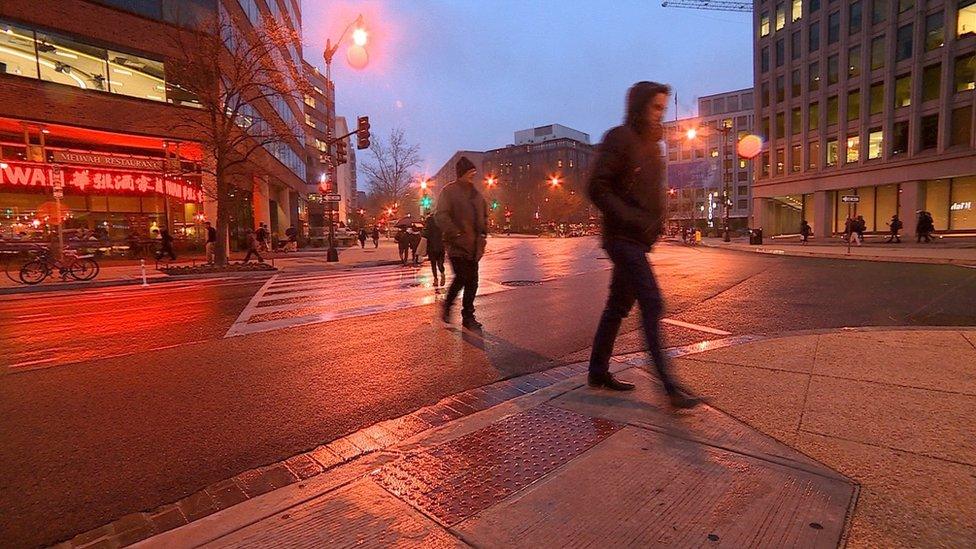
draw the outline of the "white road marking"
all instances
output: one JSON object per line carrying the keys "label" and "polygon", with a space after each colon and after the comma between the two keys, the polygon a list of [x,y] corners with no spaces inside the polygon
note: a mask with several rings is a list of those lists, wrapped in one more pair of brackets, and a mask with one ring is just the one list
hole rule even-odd
{"label": "white road marking", "polygon": [[21,315],[16,318],[19,320],[31,319],[51,316],[51,313],[47,312],[43,312],[45,313],[41,313]]}
{"label": "white road marking", "polygon": [[9,367],[10,369],[27,367],[45,363],[53,362],[57,360],[57,357],[50,357],[48,358],[28,361],[12,364]]}
{"label": "white road marking", "polygon": [[709,327],[685,322],[669,318],[665,318],[660,321],[664,323],[693,330],[716,335],[725,336],[733,335],[729,332]]}

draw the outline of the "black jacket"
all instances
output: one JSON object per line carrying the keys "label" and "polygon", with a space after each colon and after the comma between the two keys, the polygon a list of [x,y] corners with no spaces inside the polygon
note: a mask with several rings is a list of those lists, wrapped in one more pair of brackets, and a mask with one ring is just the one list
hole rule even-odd
{"label": "black jacket", "polygon": [[456,181],[445,185],[438,198],[436,211],[434,215],[437,224],[442,231],[448,254],[453,257],[463,257],[479,262],[484,254],[487,241],[487,203],[480,191],[472,184]]}
{"label": "black jacket", "polygon": [[422,235],[427,239],[427,253],[441,254],[445,252],[445,247],[442,232],[438,226],[434,217],[432,216],[427,219],[425,227]]}
{"label": "black jacket", "polygon": [[653,128],[641,119],[654,96],[651,92],[634,94],[628,105],[627,122],[606,133],[600,146],[588,187],[589,198],[603,213],[603,238],[605,243],[617,239],[633,241],[650,248],[663,231],[666,206],[665,165],[661,145],[661,128]]}

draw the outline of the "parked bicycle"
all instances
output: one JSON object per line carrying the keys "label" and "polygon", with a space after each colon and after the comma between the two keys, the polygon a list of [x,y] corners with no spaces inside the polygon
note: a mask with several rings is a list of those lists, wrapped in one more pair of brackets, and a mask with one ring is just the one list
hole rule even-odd
{"label": "parked bicycle", "polygon": [[20,268],[19,275],[21,282],[29,285],[38,284],[56,272],[65,282],[69,277],[79,281],[86,281],[94,279],[99,273],[99,266],[92,255],[79,255],[70,251],[65,251],[64,259],[60,260],[47,248],[39,246],[34,258],[26,263]]}

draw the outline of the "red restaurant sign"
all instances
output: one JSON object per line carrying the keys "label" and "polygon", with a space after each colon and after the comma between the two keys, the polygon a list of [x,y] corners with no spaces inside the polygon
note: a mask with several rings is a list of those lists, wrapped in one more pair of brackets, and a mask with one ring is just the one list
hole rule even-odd
{"label": "red restaurant sign", "polygon": [[[202,203],[203,199],[202,191],[197,186],[182,180],[168,179],[157,173],[145,173],[99,168],[87,168],[71,166],[63,166],[64,189],[70,194],[139,194],[143,195],[164,194],[188,202]],[[7,167],[0,170],[0,191],[37,190],[48,192],[53,189],[52,165],[46,164],[6,161]]]}

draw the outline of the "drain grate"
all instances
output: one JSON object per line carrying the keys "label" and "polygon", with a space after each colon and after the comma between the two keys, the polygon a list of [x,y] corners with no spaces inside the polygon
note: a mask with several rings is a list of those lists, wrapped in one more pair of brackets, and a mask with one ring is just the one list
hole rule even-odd
{"label": "drain grate", "polygon": [[500,284],[511,287],[517,287],[532,286],[541,285],[541,281],[535,280],[513,280],[509,281],[505,281]]}
{"label": "drain grate", "polygon": [[376,481],[390,492],[446,525],[453,525],[503,500],[556,469],[620,429],[622,425],[605,419],[589,417],[562,409],[542,405],[431,449],[404,456],[373,474]]}

